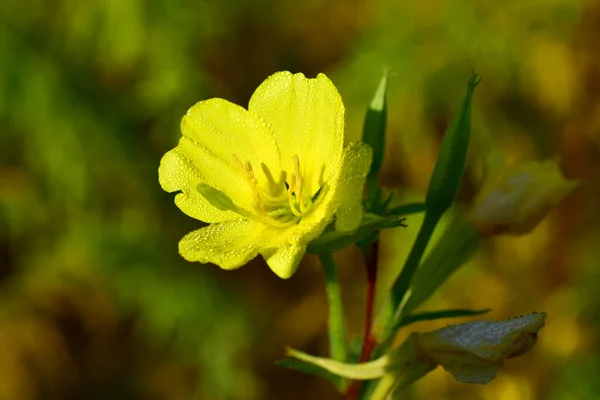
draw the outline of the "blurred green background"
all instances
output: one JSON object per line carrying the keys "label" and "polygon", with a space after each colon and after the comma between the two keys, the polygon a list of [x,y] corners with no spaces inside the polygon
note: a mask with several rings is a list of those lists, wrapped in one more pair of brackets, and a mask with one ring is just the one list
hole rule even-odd
{"label": "blurred green background", "polygon": [[[600,3],[596,0],[436,0],[426,1],[356,0],[258,1],[56,0],[3,0],[0,11],[0,399],[216,399],[335,399],[335,392],[327,382],[274,366],[286,344],[325,356],[327,349],[325,300],[322,275],[314,259],[308,256],[294,278],[282,282],[259,259],[232,273],[212,265],[188,264],[177,255],[177,240],[201,224],[181,213],[157,183],[157,168],[161,156],[178,142],[180,118],[193,103],[217,96],[244,105],[260,82],[275,71],[290,70],[312,76],[325,71],[338,87],[347,106],[348,139],[359,139],[364,115],[383,68],[390,67],[388,150],[381,181],[409,200],[422,199],[445,126],[458,104],[472,68],[485,77],[475,96],[472,131],[490,132],[508,159],[558,157],[567,176],[586,182],[530,234],[520,238],[497,238],[486,242],[477,256],[424,305],[423,309],[491,307],[490,319],[546,310],[549,320],[535,349],[524,358],[510,361],[493,382],[483,387],[460,384],[439,368],[412,388],[413,399],[596,399],[600,395],[598,337],[600,333],[600,204]],[[351,335],[360,334],[364,309],[364,270],[355,248],[338,254]],[[383,287],[398,272],[421,221],[416,217],[408,219],[409,228],[384,233],[381,253]],[[467,177],[459,200],[466,204],[473,195],[474,183]],[[448,321],[415,324],[414,329],[433,329]]]}

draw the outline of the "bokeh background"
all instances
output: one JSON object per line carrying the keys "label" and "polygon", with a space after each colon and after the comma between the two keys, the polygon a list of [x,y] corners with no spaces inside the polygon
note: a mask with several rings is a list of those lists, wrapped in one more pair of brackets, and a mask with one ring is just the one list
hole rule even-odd
{"label": "bokeh background", "polygon": [[[357,0],[256,1],[58,0],[3,0],[0,5],[0,398],[4,400],[57,399],[212,399],[217,400],[338,399],[329,383],[275,366],[286,344],[325,356],[327,349],[325,300],[322,274],[310,256],[291,280],[281,281],[259,259],[232,273],[214,266],[187,263],[177,255],[177,240],[200,224],[181,213],[157,183],[157,168],[161,156],[178,142],[180,117],[198,100],[217,96],[244,105],[260,82],[277,70],[290,70],[312,76],[325,71],[338,87],[346,103],[348,139],[359,139],[364,115],[383,68],[390,68],[388,149],[381,182],[399,190],[403,199],[418,200],[423,196],[445,126],[458,105],[472,68],[484,76],[473,105],[473,131],[491,134],[508,159],[559,157],[566,175],[585,183],[526,237],[489,239],[473,259],[446,284],[422,309],[491,307],[490,319],[544,310],[550,315],[536,347],[528,356],[510,361],[493,382],[482,387],[458,383],[440,368],[416,384],[407,398],[513,400],[546,399],[596,399],[600,395],[598,337],[600,333],[600,207],[600,3],[596,0],[431,0],[427,1]],[[360,334],[364,307],[364,269],[355,248],[338,254],[351,336]],[[384,233],[381,252],[383,285],[397,273],[419,227],[419,217],[410,217],[408,228]],[[459,201],[467,205],[475,186],[468,175]],[[410,329],[433,329],[449,321],[416,325]]]}

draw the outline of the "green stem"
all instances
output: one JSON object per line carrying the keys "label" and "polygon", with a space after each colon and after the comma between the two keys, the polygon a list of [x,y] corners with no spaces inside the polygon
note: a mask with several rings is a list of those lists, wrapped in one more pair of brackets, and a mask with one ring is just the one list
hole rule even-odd
{"label": "green stem", "polygon": [[326,281],[326,289],[329,306],[329,316],[328,320],[330,343],[331,357],[335,360],[342,362],[346,362],[347,358],[346,327],[341,294],[341,288],[336,264],[331,253],[319,254]]}
{"label": "green stem", "polygon": [[427,210],[422,224],[414,244],[407,258],[401,273],[393,284],[391,293],[393,306],[395,310],[395,318],[399,317],[402,303],[410,286],[412,279],[420,264],[421,260],[437,224],[443,214],[434,210]]}
{"label": "green stem", "polygon": [[387,374],[378,380],[377,384],[369,400],[386,400],[388,396],[394,387],[396,383],[396,376],[389,374]]}
{"label": "green stem", "polygon": [[479,247],[481,240],[475,230],[460,215],[455,215],[452,219],[427,257],[421,263],[411,283],[411,295],[402,307],[402,318],[410,314],[431,296],[444,282],[472,257]]}
{"label": "green stem", "polygon": [[[401,314],[401,309],[402,303],[406,295],[433,233],[443,213],[435,210],[427,210],[422,224],[414,244],[407,258],[401,273],[393,284],[390,297],[386,303],[377,321],[377,325],[376,336],[378,340],[378,344],[373,352],[373,357],[377,357],[387,352],[393,342],[394,336],[394,328]],[[375,388],[372,396],[369,400],[384,400],[394,386],[394,378],[386,375],[375,384]]]}

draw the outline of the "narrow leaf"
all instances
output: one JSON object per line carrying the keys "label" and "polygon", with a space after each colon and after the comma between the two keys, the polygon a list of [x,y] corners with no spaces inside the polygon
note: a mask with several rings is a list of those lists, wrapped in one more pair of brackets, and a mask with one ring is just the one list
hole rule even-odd
{"label": "narrow leaf", "polygon": [[416,272],[411,284],[410,296],[402,308],[402,315],[407,315],[417,308],[433,294],[451,276],[474,255],[479,247],[481,240],[473,228],[461,216],[455,216],[419,268]]}
{"label": "narrow leaf", "polygon": [[409,315],[402,318],[398,324],[393,328],[396,330],[402,327],[416,322],[428,320],[433,320],[445,318],[465,317],[470,316],[475,316],[484,314],[490,311],[491,309],[474,310],[466,309],[447,309],[449,310],[432,311]]}
{"label": "narrow leaf", "polygon": [[412,283],[412,280],[420,264],[431,237],[441,216],[438,212],[430,210],[426,210],[423,222],[418,232],[417,237],[405,262],[401,272],[394,282],[391,289],[391,299],[393,307],[395,311],[394,318],[398,322],[401,312],[401,307]]}
{"label": "narrow leaf", "polygon": [[366,191],[366,196],[368,209],[376,212],[380,204],[381,191],[378,182],[378,176],[383,163],[385,152],[385,140],[387,116],[387,103],[386,99],[388,75],[387,71],[384,71],[374,96],[366,113],[363,129],[363,136],[362,141],[370,146],[373,151],[373,158],[369,172],[367,176]]}
{"label": "narrow leaf", "polygon": [[474,90],[481,80],[479,75],[473,73],[467,85],[467,89],[461,108],[458,113],[454,115],[444,135],[439,153],[432,173],[426,198],[427,209],[434,209],[441,214],[451,206],[458,192],[465,167],[471,132],[470,127],[471,102]]}
{"label": "narrow leaf", "polygon": [[387,102],[386,96],[387,92],[388,72],[384,71],[375,94],[368,108],[364,124],[362,141],[369,145],[373,150],[373,161],[368,175],[377,176],[382,166],[384,157],[385,147],[385,137],[387,114]]}
{"label": "narrow leaf", "polygon": [[339,386],[342,378],[335,374],[319,366],[302,360],[290,358],[286,358],[276,362],[276,366],[277,365],[292,369],[312,375],[318,376],[326,379],[335,384],[333,385]]}
{"label": "narrow leaf", "polygon": [[390,209],[386,214],[389,216],[404,216],[417,213],[425,212],[425,203],[418,202],[420,203],[409,203],[398,206]]}

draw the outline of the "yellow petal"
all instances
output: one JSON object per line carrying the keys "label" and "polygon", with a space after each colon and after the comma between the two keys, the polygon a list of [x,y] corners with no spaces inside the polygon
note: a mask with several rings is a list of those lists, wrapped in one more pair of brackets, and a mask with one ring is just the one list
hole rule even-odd
{"label": "yellow petal", "polygon": [[247,176],[249,167],[258,181],[263,182],[267,180],[262,163],[271,171],[281,171],[279,151],[272,132],[262,120],[241,107],[221,99],[211,99],[197,104],[190,109],[182,121],[181,128],[183,136],[177,147],[165,155],[159,169],[159,181],[166,192],[183,191],[176,200],[177,204],[186,214],[206,222],[219,222],[235,218],[234,213],[213,211],[209,202],[203,200],[196,189],[199,184],[206,184],[224,193],[238,206],[248,210],[252,210],[253,192]]}
{"label": "yellow petal", "polygon": [[338,175],[330,183],[331,187],[326,186],[313,206],[310,213],[302,218],[299,223],[290,227],[278,230],[277,234],[270,241],[271,248],[261,252],[270,268],[280,277],[286,279],[294,274],[306,250],[308,243],[319,236],[336,215],[336,229],[342,232],[351,232],[358,228],[362,220],[363,211],[362,204],[362,188],[371,163],[372,152],[370,147],[360,141],[359,143],[350,143],[344,150],[342,158],[335,167]]}
{"label": "yellow petal", "polygon": [[335,229],[340,232],[352,232],[357,229],[361,222],[363,214],[362,199],[362,193],[366,177],[368,173],[372,159],[372,149],[367,144],[360,142],[354,142],[348,144],[344,150],[341,163],[340,174],[336,180],[333,189],[334,193],[335,211],[336,216]]}
{"label": "yellow petal", "polygon": [[169,192],[182,191],[175,196],[175,204],[185,213],[191,217],[209,223],[226,221],[239,218],[239,215],[231,211],[223,211],[216,208],[205,198],[200,193],[196,188],[198,184],[203,183],[207,180],[201,172],[199,168],[194,165],[181,149],[178,147],[165,154],[161,160],[159,171],[159,182],[161,186],[165,191]]}
{"label": "yellow petal", "polygon": [[297,225],[291,228],[288,234],[290,242],[295,243],[302,242],[306,244],[318,237],[332,220],[334,215],[336,216],[335,229],[344,233],[350,233],[358,228],[362,220],[363,213],[362,202],[362,191],[372,158],[372,149],[363,142],[352,142],[345,147],[340,162],[333,166],[337,175],[327,183],[316,202],[307,216],[303,217]]}
{"label": "yellow petal", "polygon": [[326,180],[335,172],[331,167],[340,159],[343,146],[345,110],[340,96],[332,82],[325,75],[320,74],[314,79],[308,79],[302,74],[292,74],[288,72],[278,72],[267,79],[258,87],[249,102],[249,111],[263,118],[272,129],[279,145],[284,170],[294,171],[292,157],[298,156],[300,163],[300,171],[305,180],[308,192],[315,193],[320,186],[319,181],[322,176]]}
{"label": "yellow petal", "polygon": [[257,256],[260,248],[264,245],[264,241],[269,237],[263,232],[264,226],[252,221],[240,219],[220,223],[216,223],[187,234],[179,243],[179,253],[188,261],[197,261],[203,263],[214,263],[227,270],[239,268]]}
{"label": "yellow petal", "polygon": [[263,257],[270,268],[273,272],[283,279],[288,279],[295,273],[306,251],[306,244],[294,244],[280,240],[277,247],[273,247],[267,250],[261,251]]}

